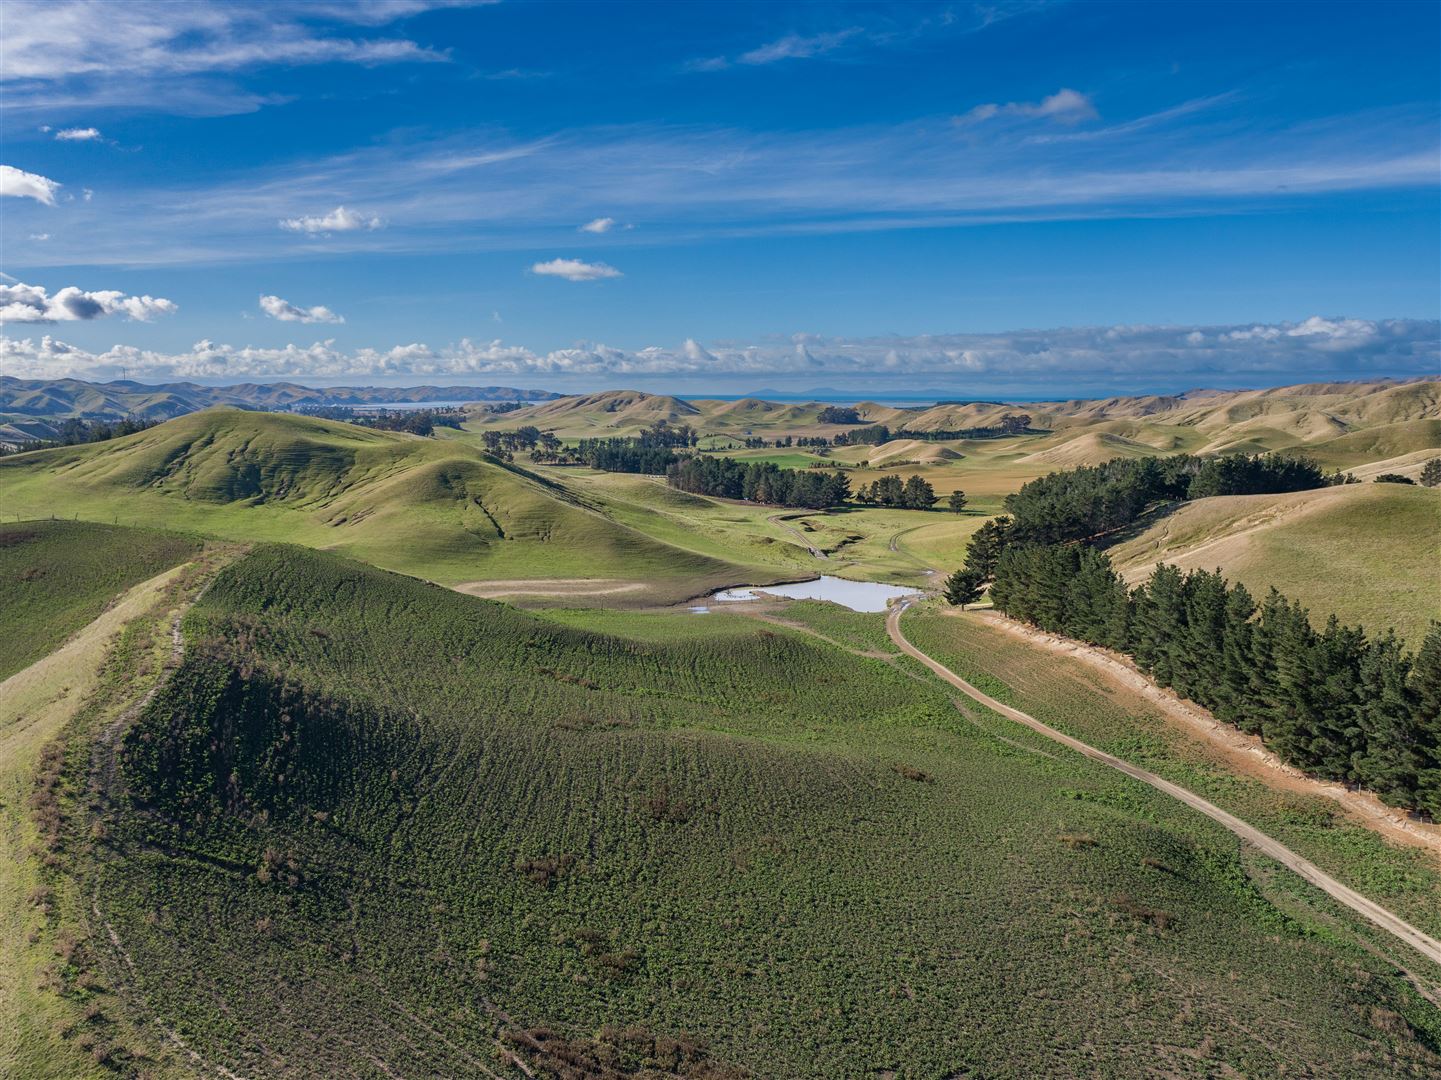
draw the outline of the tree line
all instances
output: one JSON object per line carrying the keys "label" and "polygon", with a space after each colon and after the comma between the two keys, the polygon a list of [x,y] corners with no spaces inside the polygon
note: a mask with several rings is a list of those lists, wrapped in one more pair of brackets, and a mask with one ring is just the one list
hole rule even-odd
{"label": "tree line", "polygon": [[1148,457],[1113,460],[1100,465],[1061,471],[1031,481],[1006,498],[1013,540],[1036,543],[1057,543],[1096,537],[1132,523],[1157,502],[1182,501],[1220,495],[1267,494],[1306,490],[1346,481],[1345,476],[1325,476],[1315,463],[1303,457],[1277,453],[1258,455]]}
{"label": "tree line", "polygon": [[880,445],[893,440],[944,441],[963,439],[983,439],[1015,436],[1029,433],[1033,417],[1027,414],[1007,414],[1001,416],[996,425],[961,429],[913,430],[905,428],[893,429],[884,424],[876,424],[837,434],[835,438],[835,445]]}
{"label": "tree line", "polygon": [[1333,616],[1317,631],[1306,610],[1274,589],[1259,601],[1240,583],[1228,585],[1219,571],[1182,571],[1162,563],[1146,583],[1130,591],[1104,554],[1085,541],[1138,517],[1154,500],[1298,490],[1339,482],[1303,459],[1239,455],[1218,459],[1140,459],[1053,474],[1027,485],[1006,503],[1012,514],[989,521],[971,538],[964,567],[946,579],[946,599],[960,605],[977,600],[988,581],[994,607],[1033,626],[1125,653],[1156,682],[1190,698],[1263,742],[1285,762],[1322,778],[1367,787],[1388,803],[1441,817],[1441,623],[1433,623],[1416,653],[1408,653],[1392,630],[1371,638],[1361,627],[1345,627]]}
{"label": "tree line", "polygon": [[666,469],[667,482],[672,487],[695,494],[790,507],[820,509],[843,504],[851,497],[850,480],[840,471],[825,472],[783,468],[769,462],[746,462],[727,457],[692,455],[678,459]]}
{"label": "tree line", "polygon": [[1393,631],[1374,637],[1331,616],[1321,630],[1315,629],[1306,610],[1274,589],[1259,602],[1239,582],[1228,586],[1221,573],[1159,565],[1145,584],[1130,592],[1103,553],[1083,545],[1023,545],[1008,547],[1000,556],[990,597],[998,610],[1041,628],[1124,653],[1157,682],[1202,705],[1219,718],[1261,738],[1283,761],[1318,777],[1368,788],[1389,804],[1417,809],[1441,818],[1441,623],[1433,623],[1416,654],[1407,653]]}
{"label": "tree line", "polygon": [[923,510],[930,509],[937,499],[933,486],[917,473],[903,481],[897,475],[886,475],[859,489],[856,496],[860,503],[900,508]]}
{"label": "tree line", "polygon": [[58,447],[100,442],[141,432],[157,425],[160,421],[126,417],[116,421],[69,419],[60,424],[54,437],[50,439],[21,440],[11,444],[0,444],[0,456]]}
{"label": "tree line", "polygon": [[295,410],[301,415],[348,423],[372,429],[410,433],[427,437],[432,436],[436,427],[460,428],[466,417],[461,408],[413,409],[373,409],[358,410],[345,406],[306,405]]}

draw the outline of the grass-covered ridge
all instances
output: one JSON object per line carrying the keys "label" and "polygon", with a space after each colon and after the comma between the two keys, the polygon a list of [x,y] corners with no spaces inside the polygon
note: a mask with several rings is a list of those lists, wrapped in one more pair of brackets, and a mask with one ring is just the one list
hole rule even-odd
{"label": "grass-covered ridge", "polygon": [[[498,1044],[543,1064],[537,1025],[582,1041],[607,1023],[708,1042],[703,1060],[764,1076],[1152,1074],[1324,1070],[1342,1059],[1363,1071],[1422,1074],[1439,1066],[1427,1007],[1394,972],[1311,911],[1294,888],[1252,879],[1230,836],[1157,794],[1066,756],[886,660],[847,653],[811,635],[726,616],[616,616],[613,633],[561,624],[301,548],[264,546],[222,573],[187,619],[185,664],[126,734],[119,778],[130,790],[95,835],[94,894],[135,965],[115,971],[153,1012],[207,1057],[247,1075],[472,1073],[496,1065]],[[862,628],[817,621],[826,636],[869,644]],[[662,1053],[654,1039],[621,1054],[628,1069]],[[666,618],[686,632],[657,633]]]}
{"label": "grass-covered ridge", "polygon": [[1302,603],[1320,624],[1333,613],[1348,624],[1360,623],[1376,633],[1392,627],[1414,647],[1419,644],[1431,619],[1441,619],[1441,491],[1406,485],[1365,483],[1277,495],[1222,496],[1184,504],[1108,552],[1118,570],[1132,583],[1144,579],[1160,561],[1186,569],[1220,569],[1229,580],[1242,582],[1259,596],[1272,586]]}
{"label": "grass-covered ridge", "polygon": [[0,458],[0,484],[6,491],[6,512],[69,516],[127,523],[154,521],[232,540],[281,540],[341,551],[372,563],[448,583],[504,577],[622,577],[654,583],[658,592],[679,597],[752,577],[756,570],[661,541],[610,518],[571,492],[518,466],[505,465],[463,441],[426,439],[293,415],[213,409],[179,418],[135,435],[106,442]]}
{"label": "grass-covered ridge", "polygon": [[77,521],[41,520],[0,524],[0,627],[0,681],[54,651],[65,639],[98,616],[110,600],[128,588],[192,557],[200,548],[200,541],[172,533],[140,528],[122,528]]}

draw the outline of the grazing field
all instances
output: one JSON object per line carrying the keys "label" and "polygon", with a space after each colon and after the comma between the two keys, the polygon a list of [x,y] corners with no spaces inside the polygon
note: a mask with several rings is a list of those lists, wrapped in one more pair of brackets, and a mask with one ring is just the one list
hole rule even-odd
{"label": "grazing field", "polygon": [[1390,843],[1346,813],[1334,800],[1305,790],[1259,760],[1239,770],[1235,759],[1173,720],[1133,688],[1078,661],[1052,652],[1041,652],[1025,640],[996,626],[989,614],[954,614],[934,607],[907,615],[905,631],[915,644],[991,695],[1095,746],[1174,781],[1224,807],[1433,936],[1441,935],[1441,910],[1435,902],[1441,891],[1441,859],[1433,849]]}
{"label": "grazing field", "polygon": [[[1424,1076],[1440,1068],[1436,1012],[1317,893],[1239,850],[1230,835],[1160,795],[1043,743],[897,663],[825,643],[816,632],[869,653],[875,627],[816,605],[793,605],[797,631],[736,616],[528,614],[303,548],[264,546],[222,572],[186,619],[183,665],[126,731],[115,770],[75,732],[63,775],[74,794],[93,783],[103,799],[73,808],[62,850],[98,905],[85,960],[208,1061],[248,1075],[471,1073],[519,1059],[549,1075],[566,1059],[690,1076],[1170,1075],[1323,1071],[1342,1060],[1361,1072]],[[127,960],[104,946],[113,930]]]}
{"label": "grazing field", "polygon": [[1224,496],[1183,504],[1135,537],[1108,550],[1116,569],[1132,583],[1144,579],[1162,561],[1187,569],[1220,570],[1261,597],[1272,586],[1309,609],[1318,624],[1334,613],[1346,624],[1360,623],[1376,634],[1392,626],[1414,646],[1419,643],[1430,620],[1441,619],[1441,490],[1394,484],[1363,483],[1280,495]]}
{"label": "grazing field", "polygon": [[200,550],[200,541],[175,534],[140,528],[119,529],[85,522],[43,520],[0,524],[0,623],[6,630],[0,637],[0,681],[49,654],[69,637],[94,619],[114,597],[132,586],[192,557]]}

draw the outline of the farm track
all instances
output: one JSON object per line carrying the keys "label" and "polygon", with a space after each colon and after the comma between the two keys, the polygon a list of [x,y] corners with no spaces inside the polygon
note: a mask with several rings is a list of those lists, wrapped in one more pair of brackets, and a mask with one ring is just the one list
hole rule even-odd
{"label": "farm track", "polygon": [[829,560],[829,556],[811,543],[799,530],[786,523],[787,519],[801,515],[789,514],[775,514],[767,516],[767,521],[774,526],[791,537],[799,544],[807,549],[813,557],[823,560]]}
{"label": "farm track", "polygon": [[[1240,838],[1412,948],[1431,961],[1441,966],[1441,942],[1417,929],[1388,910],[1356,892],[1271,837],[1191,791],[1066,734],[986,694],[911,643],[901,628],[901,618],[911,604],[907,602],[893,607],[887,618],[887,631],[892,641],[906,654],[921,662],[939,677],[988,708],[1072,750],[1153,787],[1214,820]],[[1418,979],[1408,972],[1413,983],[1431,998]]]}

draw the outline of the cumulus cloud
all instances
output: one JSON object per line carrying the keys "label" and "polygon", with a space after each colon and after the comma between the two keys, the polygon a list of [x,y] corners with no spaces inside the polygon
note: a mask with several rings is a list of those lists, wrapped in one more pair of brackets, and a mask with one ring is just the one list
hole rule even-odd
{"label": "cumulus cloud", "polygon": [[611,230],[616,224],[615,219],[610,217],[600,217],[594,219],[580,227],[580,231],[598,234],[602,234]]}
{"label": "cumulus cloud", "polygon": [[589,263],[576,259],[557,258],[546,262],[534,263],[530,269],[533,274],[560,277],[569,281],[580,282],[622,277],[622,272],[604,263]]}
{"label": "cumulus cloud", "polygon": [[1073,124],[1098,118],[1098,113],[1092,101],[1087,95],[1070,88],[1063,88],[1035,103],[1014,102],[1005,104],[989,103],[976,106],[957,119],[957,123],[968,124],[981,122],[1000,116],[1049,119],[1065,124]]}
{"label": "cumulus cloud", "polygon": [[54,139],[58,141],[93,141],[102,139],[101,131],[94,127],[62,129],[54,133]]}
{"label": "cumulus cloud", "polygon": [[1386,376],[1432,376],[1441,368],[1441,324],[1433,320],[1368,320],[1314,317],[1299,322],[1237,326],[1134,326],[1080,327],[992,334],[953,334],[857,339],[810,334],[755,343],[708,343],[687,339],[678,346],[627,350],[591,342],[543,353],[497,339],[436,347],[416,342],[383,349],[340,350],[330,341],[276,348],[239,347],[202,341],[183,353],[165,353],[120,346],[95,354],[47,337],[40,340],[0,338],[0,367],[20,377],[111,377],[125,367],[133,377],[210,379],[512,376],[539,379],[585,378],[595,385],[614,384],[632,377],[736,376],[751,379],[794,378],[814,387],[818,380],[845,380],[876,389],[890,385],[952,387],[971,393],[1031,393],[1038,384],[1066,388],[1132,386],[1270,385],[1314,379],[1331,380]]}
{"label": "cumulus cloud", "polygon": [[62,185],[43,176],[25,171],[9,165],[0,165],[0,196],[8,196],[30,198],[52,207],[56,205],[56,193]]}
{"label": "cumulus cloud", "polygon": [[305,323],[344,323],[344,318],[325,306],[315,306],[306,308],[295,305],[275,295],[262,295],[259,299],[259,306],[268,316],[279,321]]}
{"label": "cumulus cloud", "polygon": [[0,323],[42,323],[87,321],[118,314],[139,321],[148,321],[158,315],[173,314],[179,307],[168,299],[146,296],[131,296],[112,290],[90,292],[71,286],[50,295],[44,287],[15,282],[0,285]]}
{"label": "cumulus cloud", "polygon": [[338,206],[328,214],[317,216],[304,216],[280,220],[279,225],[285,230],[305,233],[311,235],[322,235],[337,232],[346,232],[377,229],[383,226],[382,219],[374,216],[366,217],[349,210],[343,206]]}

